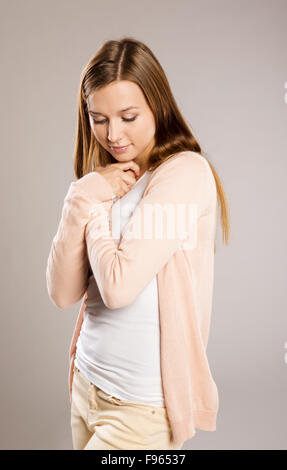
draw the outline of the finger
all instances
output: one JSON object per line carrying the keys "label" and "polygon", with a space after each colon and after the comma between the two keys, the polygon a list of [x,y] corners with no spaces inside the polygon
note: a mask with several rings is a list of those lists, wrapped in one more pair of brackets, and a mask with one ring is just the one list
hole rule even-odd
{"label": "finger", "polygon": [[122,193],[121,197],[130,191],[130,188],[128,184],[126,184],[123,180],[122,184],[122,188],[121,186]]}
{"label": "finger", "polygon": [[118,164],[119,168],[123,170],[123,171],[128,170],[133,170],[138,176],[140,172],[140,168],[139,165],[134,161],[132,160],[128,162],[121,162]]}
{"label": "finger", "polygon": [[133,171],[127,170],[122,172],[122,177],[123,181],[130,185],[131,185],[135,184],[136,180],[135,176]]}

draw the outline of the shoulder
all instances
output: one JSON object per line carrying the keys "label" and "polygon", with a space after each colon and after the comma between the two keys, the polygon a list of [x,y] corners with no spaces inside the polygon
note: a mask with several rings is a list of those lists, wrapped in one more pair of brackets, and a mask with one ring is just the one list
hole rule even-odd
{"label": "shoulder", "polygon": [[211,170],[210,166],[207,160],[200,154],[196,152],[188,150],[188,151],[179,152],[169,157],[154,170],[153,175],[161,179],[165,177],[169,174],[173,174],[174,177],[179,176],[190,178],[202,176],[210,174]]}
{"label": "shoulder", "polygon": [[144,194],[157,193],[159,198],[163,199],[186,200],[196,200],[201,205],[203,210],[216,202],[216,185],[212,170],[206,158],[196,152],[190,151],[182,151],[168,158],[159,166],[154,170]]}

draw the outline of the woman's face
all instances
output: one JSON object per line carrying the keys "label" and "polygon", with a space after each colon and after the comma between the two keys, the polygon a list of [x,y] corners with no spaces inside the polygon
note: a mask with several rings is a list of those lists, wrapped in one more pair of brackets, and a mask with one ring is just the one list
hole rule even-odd
{"label": "woman's face", "polygon": [[[135,83],[127,80],[114,82],[97,91],[93,92],[87,99],[87,103],[90,125],[97,141],[119,162],[123,162],[133,160],[140,166],[141,174],[147,169],[147,162],[148,156],[155,143],[155,124],[154,117],[139,86]],[[122,153],[117,152],[110,146],[116,146],[120,147],[128,145],[128,148]],[[134,107],[125,111],[121,111],[129,107]]]}

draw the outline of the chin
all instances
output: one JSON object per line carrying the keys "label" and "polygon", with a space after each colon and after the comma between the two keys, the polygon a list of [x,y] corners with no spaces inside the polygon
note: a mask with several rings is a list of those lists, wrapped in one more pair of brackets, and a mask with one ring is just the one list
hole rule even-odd
{"label": "chin", "polygon": [[133,160],[134,160],[135,157],[126,156],[122,155],[123,156],[118,155],[120,156],[114,156],[115,160],[117,160],[119,162],[127,162]]}

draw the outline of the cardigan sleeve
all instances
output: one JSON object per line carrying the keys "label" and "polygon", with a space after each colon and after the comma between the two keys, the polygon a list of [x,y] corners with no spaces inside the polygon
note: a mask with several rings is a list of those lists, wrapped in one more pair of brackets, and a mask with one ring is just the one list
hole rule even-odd
{"label": "cardigan sleeve", "polygon": [[[48,258],[46,270],[46,281],[48,293],[50,298],[55,305],[62,309],[70,306],[79,301],[85,293],[88,285],[89,271],[90,267],[87,252],[85,238],[85,230],[89,217],[89,209],[91,205],[91,198],[96,196],[104,204],[115,197],[111,187],[105,179],[98,173],[92,172],[79,179],[75,182],[71,183],[63,204],[61,217],[57,232],[53,239]],[[77,189],[84,184],[85,189],[85,193],[82,193]]]}
{"label": "cardigan sleeve", "polygon": [[191,215],[192,225],[184,225],[192,228],[193,232],[197,230],[198,219],[206,214],[211,203],[211,194],[214,189],[211,184],[211,170],[206,160],[194,152],[188,151],[177,155],[167,160],[155,170],[141,200],[124,229],[118,245],[112,239],[108,217],[108,212],[102,203],[94,199],[90,211],[91,216],[86,228],[86,240],[89,262],[104,303],[109,309],[116,309],[131,304],[151,280],[164,266],[177,249],[183,249],[183,242],[189,239],[191,234],[185,231],[181,232],[179,225],[183,222],[184,217],[179,224],[176,209],[180,206],[184,213]]}

